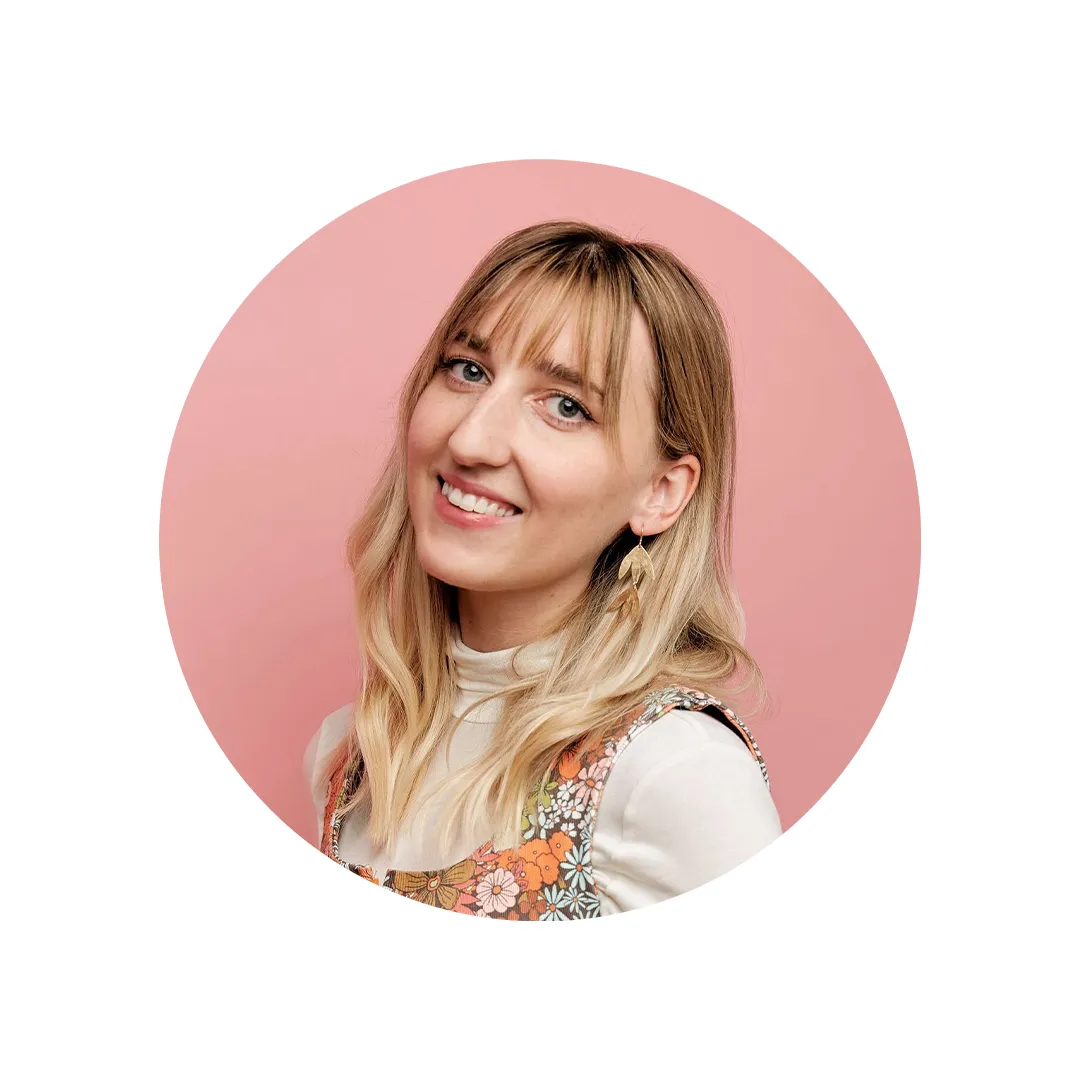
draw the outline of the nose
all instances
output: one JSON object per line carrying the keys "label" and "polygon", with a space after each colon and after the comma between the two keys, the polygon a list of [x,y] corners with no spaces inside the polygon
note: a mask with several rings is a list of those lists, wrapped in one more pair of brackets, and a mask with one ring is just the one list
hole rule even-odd
{"label": "nose", "polygon": [[495,467],[507,464],[511,460],[514,429],[519,420],[518,408],[509,386],[499,391],[493,386],[471,399],[469,408],[448,439],[448,448],[455,461],[463,466],[485,465]]}

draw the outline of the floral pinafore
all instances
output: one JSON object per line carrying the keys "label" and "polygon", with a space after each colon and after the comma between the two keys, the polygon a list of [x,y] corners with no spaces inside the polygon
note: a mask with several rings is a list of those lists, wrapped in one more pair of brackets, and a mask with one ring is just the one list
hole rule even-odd
{"label": "floral pinafore", "polygon": [[752,734],[732,710],[710,695],[681,686],[671,686],[649,694],[597,748],[583,755],[563,754],[546,784],[541,784],[525,804],[522,814],[522,845],[497,851],[489,841],[449,868],[433,870],[387,870],[380,881],[370,866],[353,864],[339,857],[340,809],[356,787],[362,772],[341,766],[330,779],[322,830],[321,851],[359,876],[403,896],[447,910],[484,917],[514,920],[569,920],[599,916],[599,898],[591,866],[591,836],[604,783],[620,753],[645,728],[673,709],[706,711],[728,725],[744,741],[758,763],[765,784],[770,784],[766,767]]}

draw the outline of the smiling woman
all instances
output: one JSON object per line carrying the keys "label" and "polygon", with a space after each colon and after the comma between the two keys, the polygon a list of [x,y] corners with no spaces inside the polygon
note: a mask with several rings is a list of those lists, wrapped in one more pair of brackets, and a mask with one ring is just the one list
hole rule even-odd
{"label": "smiling woman", "polygon": [[781,833],[763,761],[751,733],[728,704],[736,695],[763,689],[759,668],[742,644],[743,623],[730,572],[736,424],[730,356],[723,320],[706,289],[670,251],[579,222],[546,222],[508,235],[481,260],[444,315],[403,387],[397,444],[349,541],[364,675],[358,699],[328,717],[309,749],[308,765],[322,829],[322,850],[359,875],[412,899],[476,916],[534,920],[588,918],[641,907],[700,885],[740,863]]}

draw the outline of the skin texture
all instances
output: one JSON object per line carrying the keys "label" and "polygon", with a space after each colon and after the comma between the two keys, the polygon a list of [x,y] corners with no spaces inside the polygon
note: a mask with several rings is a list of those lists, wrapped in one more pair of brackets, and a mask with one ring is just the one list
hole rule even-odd
{"label": "skin texture", "polygon": [[[408,430],[408,491],[419,560],[427,573],[457,588],[462,641],[480,652],[513,647],[538,637],[546,624],[584,591],[599,553],[629,524],[637,534],[653,535],[670,528],[695,490],[700,472],[699,461],[691,454],[674,461],[657,458],[655,408],[650,388],[657,372],[645,318],[634,310],[626,375],[621,390],[619,428],[624,461],[620,464],[603,439],[604,407],[597,394],[524,366],[498,342],[486,354],[456,342],[443,350],[447,359],[463,361],[435,373],[418,402]],[[436,477],[449,472],[494,490],[524,512],[494,528],[464,529],[445,521],[435,510]],[[549,358],[579,371],[572,326],[567,322],[548,353]],[[487,340],[500,310],[495,307],[475,329]],[[570,401],[576,398],[592,420]],[[528,327],[517,341],[528,341]]]}

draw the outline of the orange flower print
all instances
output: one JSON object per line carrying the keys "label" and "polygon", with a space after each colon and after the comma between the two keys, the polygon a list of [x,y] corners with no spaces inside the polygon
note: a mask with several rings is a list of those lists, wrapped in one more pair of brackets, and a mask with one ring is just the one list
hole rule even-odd
{"label": "orange flower print", "polygon": [[519,886],[521,892],[534,892],[539,889],[543,880],[541,869],[537,864],[520,859],[513,862],[509,868]]}
{"label": "orange flower print", "polygon": [[565,781],[576,777],[580,768],[579,759],[575,753],[568,751],[563,753],[560,759],[558,769],[560,775]]}
{"label": "orange flower print", "polygon": [[519,857],[530,863],[536,863],[540,855],[552,853],[548,840],[538,838],[533,840],[529,841],[518,848],[518,853]]}
{"label": "orange flower print", "polygon": [[517,908],[523,918],[532,921],[537,921],[546,906],[539,894],[534,892],[519,898],[519,902]]}
{"label": "orange flower print", "polygon": [[536,865],[539,871],[539,875],[543,883],[548,885],[552,884],[557,880],[559,873],[559,861],[549,852],[540,855],[537,860]]}
{"label": "orange flower print", "polygon": [[557,860],[561,861],[565,854],[572,846],[572,839],[564,832],[557,830],[548,840],[552,854],[556,857]]}

